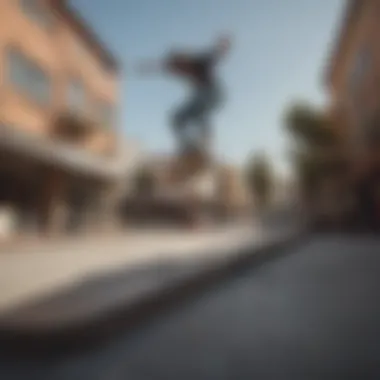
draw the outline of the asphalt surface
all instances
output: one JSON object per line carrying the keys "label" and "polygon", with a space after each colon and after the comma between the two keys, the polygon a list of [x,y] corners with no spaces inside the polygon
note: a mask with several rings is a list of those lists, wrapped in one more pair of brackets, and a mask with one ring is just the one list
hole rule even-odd
{"label": "asphalt surface", "polygon": [[131,380],[158,379],[297,379],[380,378],[380,307],[378,299],[380,287],[380,242],[374,238],[343,238],[334,236],[316,238],[288,255],[257,268],[248,268],[225,283],[206,292],[200,297],[160,317],[132,333],[121,333],[118,339],[88,351],[54,358],[26,359],[17,358],[10,360],[0,355],[0,379],[100,379],[126,379]]}

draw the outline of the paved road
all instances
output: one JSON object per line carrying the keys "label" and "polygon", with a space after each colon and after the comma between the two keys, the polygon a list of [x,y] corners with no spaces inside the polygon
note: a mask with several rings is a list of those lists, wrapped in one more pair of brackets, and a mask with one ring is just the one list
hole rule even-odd
{"label": "paved road", "polygon": [[108,345],[80,355],[42,362],[1,363],[0,368],[0,379],[126,379],[130,380],[157,379],[299,379],[380,378],[380,308],[378,300],[380,285],[380,243],[370,238],[348,240],[337,237],[316,239],[289,255],[257,269],[249,268],[234,279],[208,292],[198,299],[165,316],[131,334],[121,334],[119,339]]}

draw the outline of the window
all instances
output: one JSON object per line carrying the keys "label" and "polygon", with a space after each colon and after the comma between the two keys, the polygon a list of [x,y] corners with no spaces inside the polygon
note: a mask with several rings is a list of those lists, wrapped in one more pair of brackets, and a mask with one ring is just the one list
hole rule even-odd
{"label": "window", "polygon": [[40,0],[20,0],[21,8],[26,15],[31,19],[39,24],[45,28],[52,26],[52,15],[48,11],[43,5]]}
{"label": "window", "polygon": [[8,60],[9,74],[9,80],[16,88],[23,92],[29,97],[41,104],[48,104],[51,95],[50,90],[50,77],[38,65],[23,54],[21,52],[14,49],[10,49],[7,56]]}
{"label": "window", "polygon": [[104,101],[102,101],[98,103],[98,110],[97,112],[99,121],[107,128],[113,127],[115,123],[115,109],[114,105],[111,104]]}
{"label": "window", "polygon": [[79,80],[72,80],[69,85],[68,92],[68,105],[70,110],[73,111],[80,111],[84,110],[85,104],[85,92],[84,87],[81,81]]}

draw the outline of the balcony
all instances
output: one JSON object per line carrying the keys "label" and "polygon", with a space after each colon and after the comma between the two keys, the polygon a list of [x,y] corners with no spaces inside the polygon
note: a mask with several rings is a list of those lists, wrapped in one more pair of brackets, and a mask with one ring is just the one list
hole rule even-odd
{"label": "balcony", "polygon": [[31,135],[20,129],[11,125],[0,123],[0,149],[29,157],[37,161],[62,168],[79,174],[95,176],[103,179],[110,180],[115,179],[124,174],[125,163],[120,156],[106,157],[88,152],[81,147],[61,140],[56,140],[46,137]]}

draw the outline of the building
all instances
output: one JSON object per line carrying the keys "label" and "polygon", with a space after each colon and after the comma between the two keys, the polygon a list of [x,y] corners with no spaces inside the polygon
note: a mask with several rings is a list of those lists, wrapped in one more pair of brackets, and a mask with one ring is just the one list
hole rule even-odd
{"label": "building", "polygon": [[107,200],[120,173],[120,160],[118,156],[118,88],[120,77],[119,68],[116,61],[81,18],[64,0],[1,0],[0,6],[0,206],[11,207],[16,211],[19,228],[23,231],[35,230],[47,232],[69,231],[100,222],[99,215],[104,219],[105,211],[109,205]]}
{"label": "building", "polygon": [[[249,196],[240,170],[230,165],[226,165],[219,162],[201,169],[196,162],[196,167],[184,162],[179,159],[168,154],[154,154],[140,156],[138,174],[142,174],[142,177],[138,176],[139,185],[130,188],[136,191],[128,192],[123,209],[123,216],[125,220],[131,219],[132,214],[145,210],[146,214],[159,219],[160,215],[164,219],[169,220],[171,214],[172,221],[189,220],[202,216],[219,219],[228,216],[234,217],[246,213],[250,204]],[[143,178],[144,185],[142,185],[141,178]]]}
{"label": "building", "polygon": [[180,196],[185,197],[193,197],[205,200],[213,196],[215,180],[215,171],[211,168],[203,168],[195,167],[195,169],[189,165],[185,164],[179,159],[168,154],[153,154],[145,157],[145,161],[144,166],[149,169],[154,177],[155,187],[156,193],[168,196],[176,197]]}
{"label": "building", "polygon": [[359,154],[366,150],[368,143],[374,136],[379,128],[380,106],[380,53],[378,47],[378,39],[380,35],[380,25],[378,21],[380,14],[380,3],[376,0],[347,0],[338,35],[332,47],[325,74],[325,80],[330,96],[330,112],[340,129],[343,137],[351,150]]}
{"label": "building", "polygon": [[[335,206],[343,204],[342,209],[351,208],[353,219],[364,225],[379,223],[379,200],[380,178],[379,174],[380,166],[380,55],[378,47],[378,40],[380,36],[380,25],[378,21],[380,14],[380,2],[376,0],[347,0],[345,6],[339,31],[332,48],[325,74],[325,80],[330,96],[330,114],[341,135],[349,170],[347,178],[344,180],[331,203]],[[331,198],[331,186],[326,187],[327,198]]]}
{"label": "building", "polygon": [[203,163],[196,162],[193,166],[189,158],[181,159],[168,155],[163,154],[159,155],[156,154],[150,157],[147,156],[146,166],[149,167],[155,178],[156,190],[162,194],[179,194],[186,195],[204,201],[214,200],[219,197],[221,177],[227,171],[221,164],[209,165],[202,167]]}
{"label": "building", "polygon": [[250,213],[252,211],[253,201],[247,185],[245,175],[241,169],[231,165],[222,165],[219,174],[218,194],[219,200],[227,209],[232,214]]}

